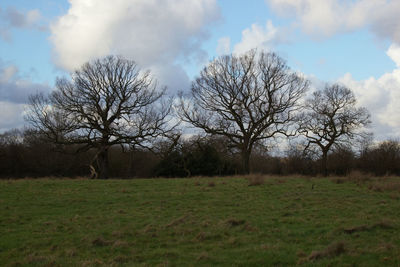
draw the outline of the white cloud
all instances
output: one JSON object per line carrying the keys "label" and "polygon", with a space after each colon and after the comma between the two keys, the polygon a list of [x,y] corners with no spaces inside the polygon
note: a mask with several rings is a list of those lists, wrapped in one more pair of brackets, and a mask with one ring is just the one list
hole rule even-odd
{"label": "white cloud", "polygon": [[230,54],[231,50],[231,41],[229,37],[223,37],[218,40],[217,48],[216,49],[217,55],[222,56],[220,55],[225,55]]}
{"label": "white cloud", "polygon": [[389,48],[387,52],[387,54],[396,64],[399,69],[400,67],[400,46],[396,44],[392,44]]}
{"label": "white cloud", "polygon": [[397,103],[400,98],[400,80],[399,51],[399,47],[393,44],[388,50],[387,54],[397,63],[398,68],[389,73],[387,73],[378,78],[372,77],[366,80],[361,81],[357,81],[349,74],[347,74],[338,81],[343,83],[354,91],[357,97],[359,104],[368,108],[372,115],[372,119],[375,133],[380,140],[392,137],[397,136],[400,131],[400,105]]}
{"label": "white cloud", "polygon": [[400,1],[396,0],[356,0],[354,1],[340,0],[266,0],[270,7],[282,16],[291,17],[296,16],[296,24],[301,27],[304,32],[317,37],[328,37],[340,32],[352,31],[360,28],[366,26],[376,35],[382,38],[387,38],[399,44],[400,44],[400,22],[399,18],[400,10]]}
{"label": "white cloud", "polygon": [[[197,60],[206,54],[201,48],[201,44],[208,36],[206,29],[208,25],[219,19],[220,13],[216,0],[198,0],[194,1],[180,0],[116,0],[112,1],[106,0],[69,0],[70,6],[69,12],[50,25],[54,59],[58,66],[68,70],[76,69],[88,60],[110,54],[118,54],[133,59],[145,68],[157,69],[166,68],[172,66],[176,68],[177,61]],[[182,69],[177,72],[182,74]]]}
{"label": "white cloud", "polygon": [[270,49],[273,44],[278,40],[278,30],[269,19],[266,23],[265,28],[257,24],[252,24],[250,29],[248,28],[242,31],[242,39],[239,43],[234,46],[233,53],[240,54],[255,48]]}

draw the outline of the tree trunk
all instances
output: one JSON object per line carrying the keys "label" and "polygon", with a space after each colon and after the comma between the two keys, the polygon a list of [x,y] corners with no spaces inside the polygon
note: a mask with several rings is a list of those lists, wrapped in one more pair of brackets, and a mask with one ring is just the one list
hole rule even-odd
{"label": "tree trunk", "polygon": [[242,158],[243,170],[244,174],[249,174],[250,172],[250,151],[242,151]]}
{"label": "tree trunk", "polygon": [[327,155],[328,151],[323,151],[321,166],[322,166],[322,170],[321,170],[324,177],[327,177],[328,176],[327,161]]}
{"label": "tree trunk", "polygon": [[101,179],[108,179],[109,177],[109,165],[108,152],[108,148],[102,148],[102,151],[99,153],[98,158],[98,163],[99,171],[98,178]]}

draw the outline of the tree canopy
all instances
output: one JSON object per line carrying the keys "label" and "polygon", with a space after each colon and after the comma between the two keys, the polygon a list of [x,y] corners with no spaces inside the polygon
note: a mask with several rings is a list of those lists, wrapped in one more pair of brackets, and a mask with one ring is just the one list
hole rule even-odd
{"label": "tree canopy", "polygon": [[232,146],[239,150],[242,156],[244,172],[249,172],[249,163],[251,151],[257,142],[262,142],[278,134],[287,134],[295,116],[295,112],[299,109],[299,101],[309,87],[309,82],[301,76],[291,71],[284,60],[274,53],[260,52],[253,50],[241,55],[230,55],[217,58],[203,69],[192,85],[190,98],[181,97],[179,108],[179,113],[182,120],[194,126],[203,130],[208,134],[224,136],[229,139]]}
{"label": "tree canopy", "polygon": [[26,118],[35,129],[56,143],[66,145],[75,144],[80,145],[80,150],[96,149],[97,153],[93,161],[97,163],[96,168],[99,172],[99,178],[108,178],[108,150],[112,145],[124,144],[132,146],[145,146],[151,139],[161,135],[173,128],[168,122],[168,116],[170,112],[170,102],[162,100],[165,94],[165,88],[159,89],[156,82],[147,71],[141,71],[135,62],[121,57],[108,56],[103,58],[94,60],[85,64],[79,69],[72,73],[70,79],[60,77],[56,82],[56,88],[50,95],[37,94],[30,97],[30,109]]}
{"label": "tree canopy", "polygon": [[333,145],[339,145],[347,143],[361,133],[359,130],[370,123],[370,116],[367,110],[363,107],[356,107],[356,99],[352,91],[343,85],[335,84],[326,87],[322,90],[314,92],[310,98],[305,101],[305,110],[299,118],[299,133],[307,138],[307,143],[306,148],[312,145],[318,146],[322,153],[322,165],[323,173],[327,176],[327,154]]}

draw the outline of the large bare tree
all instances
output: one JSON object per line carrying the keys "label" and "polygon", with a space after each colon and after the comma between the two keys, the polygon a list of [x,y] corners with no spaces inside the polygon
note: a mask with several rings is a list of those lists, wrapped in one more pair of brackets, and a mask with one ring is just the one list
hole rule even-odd
{"label": "large bare tree", "polygon": [[61,78],[56,80],[56,89],[49,95],[38,94],[30,96],[30,108],[27,118],[31,125],[53,142],[65,145],[75,144],[80,145],[81,150],[95,149],[96,153],[90,167],[93,172],[95,167],[99,178],[108,178],[108,151],[111,146],[121,144],[145,146],[151,139],[161,135],[171,129],[167,119],[170,112],[170,102],[162,100],[165,93],[165,88],[159,90],[156,82],[151,76],[149,72],[142,72],[133,61],[114,56],[108,56],[87,63],[71,74],[71,79]]}
{"label": "large bare tree", "polygon": [[299,116],[299,133],[306,137],[307,142],[305,148],[308,149],[312,146],[317,146],[320,150],[322,154],[321,159],[322,167],[322,171],[325,176],[327,175],[327,159],[328,153],[333,146],[347,144],[356,137],[364,133],[359,130],[366,126],[370,123],[370,117],[369,113],[365,108],[356,106],[356,99],[352,91],[348,88],[338,84],[327,86],[322,90],[314,92],[310,98],[305,101],[305,106],[306,110]]}
{"label": "large bare tree", "polygon": [[192,85],[191,94],[188,98],[181,97],[179,108],[179,114],[183,121],[187,122],[209,134],[224,136],[230,140],[231,145],[240,151],[242,159],[244,172],[248,173],[250,169],[249,161],[252,150],[255,144],[275,136],[277,134],[288,134],[288,129],[299,106],[298,102],[308,88],[309,84],[307,80],[290,70],[285,61],[274,53],[259,52],[254,49],[242,55],[233,55],[223,56],[216,59],[203,69]]}

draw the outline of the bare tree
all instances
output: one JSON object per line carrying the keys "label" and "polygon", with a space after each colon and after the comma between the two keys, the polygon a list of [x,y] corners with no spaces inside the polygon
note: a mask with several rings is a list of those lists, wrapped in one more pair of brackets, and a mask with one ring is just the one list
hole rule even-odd
{"label": "bare tree", "polygon": [[56,90],[48,96],[37,94],[30,97],[30,107],[27,118],[31,125],[55,143],[64,145],[77,144],[81,145],[79,150],[97,149],[92,163],[97,162],[98,177],[102,179],[108,178],[108,151],[111,146],[127,144],[133,146],[145,146],[152,139],[172,129],[169,125],[167,118],[170,112],[170,103],[162,100],[166,89],[158,90],[157,84],[148,72],[142,72],[133,61],[114,56],[108,56],[87,63],[70,75],[71,79],[62,78],[56,80]]}
{"label": "bare tree", "polygon": [[327,175],[327,157],[329,152],[333,145],[337,146],[347,144],[356,137],[363,133],[359,130],[363,127],[367,126],[370,122],[370,117],[369,113],[365,108],[356,106],[356,99],[352,91],[346,87],[338,84],[335,84],[330,86],[326,86],[324,90],[314,92],[310,98],[306,100],[305,105],[306,111],[302,113],[299,119],[299,133],[307,138],[307,142],[306,149],[313,145],[319,147],[322,153],[321,161],[322,163],[322,171],[325,176]]}
{"label": "bare tree", "polygon": [[193,82],[190,98],[181,97],[179,108],[179,114],[183,121],[187,122],[209,134],[224,136],[229,139],[232,146],[239,150],[241,154],[244,172],[248,173],[250,157],[253,148],[256,143],[273,137],[277,134],[288,134],[288,129],[298,108],[298,100],[303,96],[309,85],[308,81],[291,71],[283,59],[273,53],[266,53],[253,50],[239,56],[231,55],[217,58],[201,71],[200,76]]}

